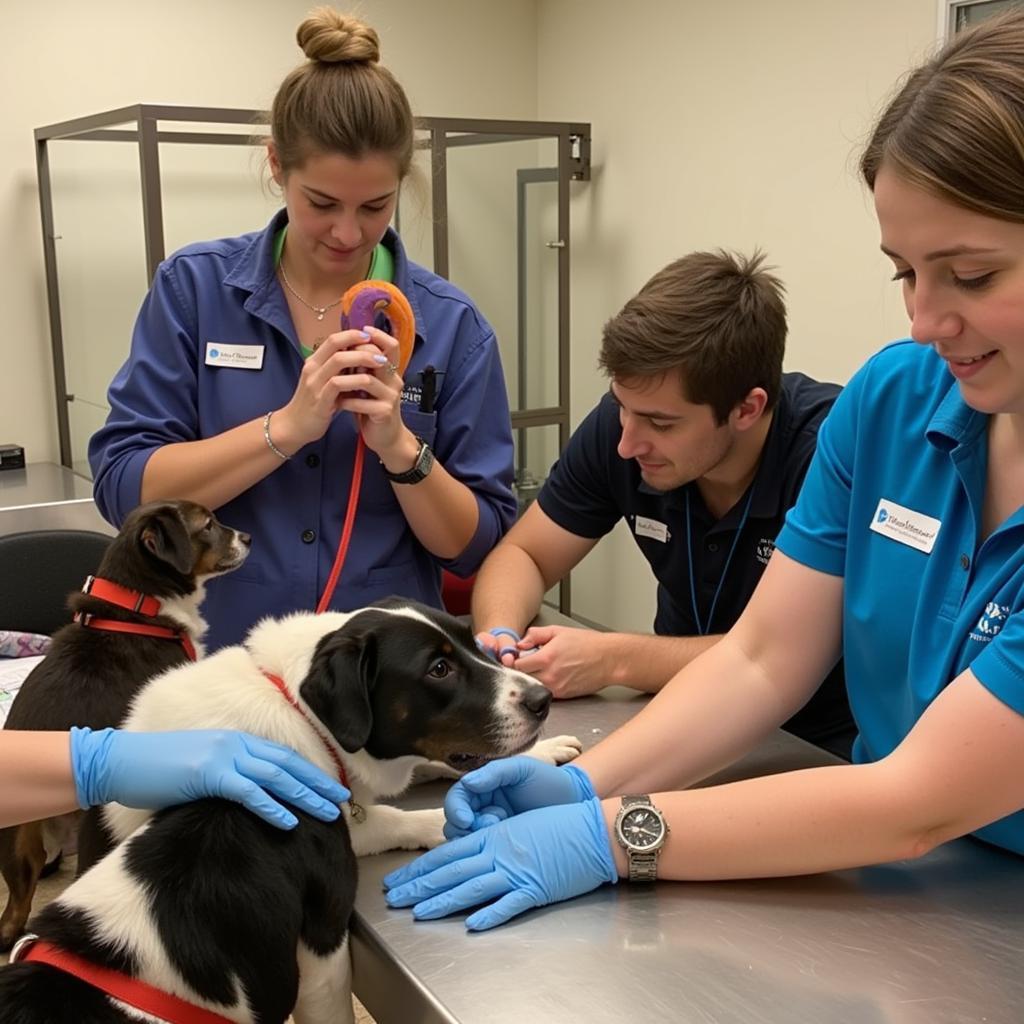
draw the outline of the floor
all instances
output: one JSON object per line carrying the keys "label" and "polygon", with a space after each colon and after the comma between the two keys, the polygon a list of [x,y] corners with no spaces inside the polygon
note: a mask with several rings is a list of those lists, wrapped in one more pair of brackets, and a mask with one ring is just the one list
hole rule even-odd
{"label": "floor", "polygon": [[[58,895],[74,879],[75,863],[75,857],[66,858],[56,873],[50,877],[42,880],[37,889],[34,904],[34,910],[38,911],[51,899]],[[355,999],[356,1024],[375,1024],[374,1020]],[[7,893],[5,884],[0,879],[0,898],[6,905]],[[0,954],[0,964],[7,963],[7,954]]]}

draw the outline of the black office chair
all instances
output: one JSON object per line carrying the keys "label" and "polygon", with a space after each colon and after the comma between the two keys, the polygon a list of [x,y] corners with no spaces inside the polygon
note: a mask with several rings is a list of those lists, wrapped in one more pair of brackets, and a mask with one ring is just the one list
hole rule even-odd
{"label": "black office chair", "polygon": [[88,575],[95,573],[112,537],[97,532],[73,530],[40,530],[0,536],[0,629],[50,635],[72,620],[67,606],[69,592],[80,588]]}

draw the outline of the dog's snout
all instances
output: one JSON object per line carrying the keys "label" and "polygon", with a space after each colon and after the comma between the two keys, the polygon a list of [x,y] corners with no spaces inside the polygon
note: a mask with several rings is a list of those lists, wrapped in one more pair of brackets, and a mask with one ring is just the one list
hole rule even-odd
{"label": "dog's snout", "polygon": [[524,688],[522,695],[522,704],[533,714],[542,719],[547,716],[552,698],[551,692],[544,686],[537,684],[532,684]]}
{"label": "dog's snout", "polygon": [[252,537],[247,533],[236,531],[236,535],[238,542],[242,544],[245,548],[250,548],[252,543]]}

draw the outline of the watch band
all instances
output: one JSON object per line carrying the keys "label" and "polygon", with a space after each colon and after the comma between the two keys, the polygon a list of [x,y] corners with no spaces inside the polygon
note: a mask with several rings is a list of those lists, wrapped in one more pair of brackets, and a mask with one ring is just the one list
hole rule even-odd
{"label": "watch band", "polygon": [[[654,850],[641,852],[625,847],[628,866],[628,877],[630,882],[652,882],[657,880],[657,866],[661,843]],[[623,795],[621,799],[621,807],[623,812],[634,806],[645,806],[653,808],[653,804],[648,795]]]}
{"label": "watch band", "polygon": [[381,467],[387,479],[395,483],[406,484],[414,484],[420,482],[429,474],[434,462],[434,455],[427,442],[420,438],[416,438],[421,443],[415,461],[411,469],[398,473],[393,473],[381,462]]}
{"label": "watch band", "polygon": [[630,850],[628,854],[629,874],[629,881],[634,882],[652,882],[657,880],[657,852],[649,853],[640,853]]}

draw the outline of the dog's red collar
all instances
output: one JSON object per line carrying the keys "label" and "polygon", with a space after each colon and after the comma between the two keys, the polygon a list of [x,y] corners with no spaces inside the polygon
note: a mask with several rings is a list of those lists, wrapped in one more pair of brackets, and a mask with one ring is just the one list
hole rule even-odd
{"label": "dog's red collar", "polygon": [[197,661],[196,651],[188,635],[184,632],[154,624],[136,623],[100,618],[88,613],[77,612],[74,616],[74,622],[86,627],[106,631],[127,633],[175,640],[181,644],[189,661]]}
{"label": "dog's red collar", "polygon": [[141,592],[132,590],[105,579],[88,575],[82,587],[82,592],[98,598],[118,607],[150,617],[158,615],[161,607],[161,602],[157,599]]}
{"label": "dog's red collar", "polygon": [[[108,580],[89,575],[82,587],[82,592],[129,611],[148,617],[158,616],[162,603],[156,598],[121,586]],[[189,661],[197,661],[195,647],[186,632],[154,624],[126,622],[98,617],[90,613],[76,612],[73,621],[83,626],[100,630],[150,636],[175,640],[181,644]]]}
{"label": "dog's red collar", "polygon": [[233,1024],[227,1017],[188,1002],[154,987],[141,980],[93,963],[32,935],[27,935],[17,943],[11,953],[10,961],[35,962],[44,963],[76,978],[116,999],[145,1013],[174,1024]]}
{"label": "dog's red collar", "polygon": [[[264,676],[274,685],[287,701],[306,721],[313,729],[330,756],[335,766],[339,781],[344,787],[349,788],[347,776],[343,762],[337,752],[324,735],[318,725],[314,722],[289,691],[283,679],[276,675],[263,670]],[[357,805],[353,804],[353,809]]]}

